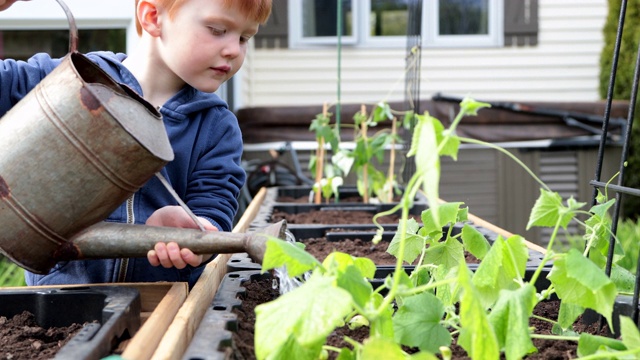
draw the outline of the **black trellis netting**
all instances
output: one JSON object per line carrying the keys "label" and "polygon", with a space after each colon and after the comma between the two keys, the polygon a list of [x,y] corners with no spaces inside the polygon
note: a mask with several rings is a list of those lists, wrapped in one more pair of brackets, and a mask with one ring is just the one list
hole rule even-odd
{"label": "black trellis netting", "polygon": [[[603,163],[604,151],[607,140],[607,134],[609,129],[611,106],[613,99],[613,91],[617,73],[618,61],[624,28],[624,23],[627,6],[627,0],[622,0],[617,30],[606,102],[602,132],[596,165],[595,178],[590,183],[594,188],[592,205],[596,203],[598,189],[605,188],[615,192],[616,198],[612,220],[611,236],[609,246],[605,271],[607,275],[611,274],[615,244],[615,235],[617,231],[617,225],[620,217],[621,203],[623,196],[627,195],[640,197],[640,189],[623,186],[625,171],[631,140],[632,128],[640,74],[640,46],[637,55],[626,123],[627,125],[623,135],[623,146],[620,159],[619,174],[617,178],[617,184],[608,184],[600,180]],[[634,304],[632,315],[633,320],[638,324],[638,303],[640,291],[640,271],[636,271],[635,285],[632,303]],[[638,259],[640,266],[640,255]]]}

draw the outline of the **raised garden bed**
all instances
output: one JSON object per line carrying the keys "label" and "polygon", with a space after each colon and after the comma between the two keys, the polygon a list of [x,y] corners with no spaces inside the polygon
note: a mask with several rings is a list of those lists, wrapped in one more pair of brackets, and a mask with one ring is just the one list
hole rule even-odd
{"label": "raised garden bed", "polygon": [[[98,359],[112,354],[120,342],[130,339],[140,328],[141,301],[139,292],[135,288],[98,286],[100,287],[86,287],[38,289],[19,288],[0,291],[0,316],[5,318],[6,323],[0,326],[0,330],[13,323],[10,319],[26,320],[22,329],[24,333],[18,334],[8,331],[1,331],[2,357],[8,359],[15,358],[48,359],[54,357],[64,359]],[[71,330],[76,332],[72,337],[60,336]],[[65,345],[58,346],[59,341]]]}
{"label": "raised garden bed", "polygon": [[[191,360],[254,359],[253,349],[255,316],[253,311],[257,305],[274,300],[278,296],[278,292],[269,274],[262,274],[257,270],[231,272],[226,274],[212,303],[205,315],[201,326],[197,329],[193,340],[183,359]],[[525,359],[569,359],[576,358],[577,342],[539,339],[533,339],[538,352],[525,357]],[[327,344],[344,348],[343,336],[348,336],[356,340],[361,341],[369,336],[369,330],[366,326],[352,331],[346,327],[337,328],[328,338]],[[611,336],[606,327],[598,329],[597,317],[583,316],[574,323],[574,329],[579,332]],[[550,319],[557,319],[559,304],[558,300],[550,300],[538,303],[533,314]],[[552,334],[552,328],[550,323],[532,318],[530,324],[537,334]],[[470,359],[462,348],[454,342],[451,347],[453,359]],[[623,302],[616,302],[616,312],[629,315],[629,310]],[[330,359],[335,359],[335,353],[330,353]],[[412,348],[404,348],[410,354]]]}

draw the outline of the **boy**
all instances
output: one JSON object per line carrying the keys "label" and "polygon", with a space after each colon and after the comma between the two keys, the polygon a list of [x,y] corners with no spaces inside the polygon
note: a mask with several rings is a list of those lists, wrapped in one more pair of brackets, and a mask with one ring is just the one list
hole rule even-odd
{"label": "boy", "polygon": [[[237,198],[246,176],[240,165],[242,139],[237,120],[227,106],[214,92],[238,71],[245,57],[248,40],[257,33],[259,25],[265,23],[271,11],[271,0],[136,0],[136,23],[140,40],[133,53],[128,55],[108,52],[92,52],[85,55],[97,64],[118,82],[128,85],[160,110],[176,157],[162,170],[162,174],[197,216],[207,231],[230,231],[238,207]],[[57,264],[46,276],[26,272],[27,285],[118,282],[187,281],[193,286],[211,255],[198,255],[172,242],[157,244],[145,258],[70,261]],[[156,178],[152,179],[105,221],[145,224],[152,226],[198,227]],[[23,97],[61,61],[46,54],[37,54],[27,61],[0,60],[0,117]],[[0,0],[0,11],[9,7],[17,0]]]}

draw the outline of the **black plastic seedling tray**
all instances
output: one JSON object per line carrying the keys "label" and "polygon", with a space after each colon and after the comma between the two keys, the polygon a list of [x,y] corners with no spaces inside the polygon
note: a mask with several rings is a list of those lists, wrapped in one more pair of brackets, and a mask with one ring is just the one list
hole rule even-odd
{"label": "black plastic seedling tray", "polygon": [[140,327],[140,316],[141,302],[139,292],[136,288],[117,286],[90,286],[88,287],[67,287],[40,289],[20,288],[0,290],[0,315],[9,318],[26,311],[34,314],[37,324],[44,328],[68,326],[74,324],[85,324],[81,331],[57,352],[55,359],[100,359],[112,354],[113,347],[120,340],[125,340],[133,336]]}
{"label": "black plastic seedling tray", "polygon": [[[370,212],[373,214],[391,209],[397,205],[398,202],[371,204],[365,204],[361,202],[351,202],[347,201],[339,202],[330,201],[329,203],[324,202],[320,204],[308,203],[301,203],[283,202],[276,200],[282,196],[301,197],[309,194],[311,187],[307,186],[280,186],[268,188],[259,210],[251,224],[251,227],[262,227],[268,224],[272,223],[271,218],[272,214],[276,210],[284,211],[291,214],[295,214],[317,210],[362,210]],[[417,215],[428,208],[426,197],[421,193],[416,194],[410,214]],[[339,190],[342,197],[359,195],[355,186],[343,186]],[[289,224],[289,226],[300,226],[304,224]]]}
{"label": "black plastic seedling tray", "polygon": [[231,310],[242,305],[242,300],[238,297],[247,290],[242,285],[248,281],[262,279],[271,277],[269,273],[262,274],[257,269],[248,271],[236,271],[227,273],[223,278],[212,302],[206,311],[199,326],[196,330],[190,343],[181,360],[218,360],[229,359],[232,351],[232,333],[238,330],[238,318]]}
{"label": "black plastic seedling tray", "polygon": [[[306,239],[324,237],[329,241],[340,241],[346,239],[351,239],[358,238],[365,241],[371,241],[376,233],[376,228],[372,225],[347,225],[343,224],[329,225],[316,225],[312,224],[304,226],[288,226],[288,230],[296,241],[304,243]],[[227,263],[228,271],[235,271],[261,269],[261,265],[254,262],[245,254],[234,254]],[[527,268],[537,268],[540,263],[543,260],[544,254],[529,248],[529,256]],[[385,224],[382,237],[382,241],[391,241],[397,230],[397,224]],[[490,230],[476,226],[477,230],[484,235],[491,245],[497,239],[498,234]],[[454,224],[452,235],[457,235],[462,231],[463,223]],[[394,269],[393,265],[378,265],[377,269]],[[409,265],[405,265],[404,268],[411,272],[415,266]],[[477,268],[477,264],[469,264],[471,269]],[[447,227],[442,231],[449,231]],[[550,262],[547,266],[551,266]]]}

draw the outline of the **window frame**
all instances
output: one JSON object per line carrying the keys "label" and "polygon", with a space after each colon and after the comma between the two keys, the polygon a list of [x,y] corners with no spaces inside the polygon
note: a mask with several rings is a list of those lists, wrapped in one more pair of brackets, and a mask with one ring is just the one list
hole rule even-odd
{"label": "window frame", "polygon": [[[96,16],[96,4],[91,1],[83,0],[65,0],[65,4],[69,7],[78,29],[112,29],[117,28],[126,30],[126,40],[127,54],[131,51],[138,40],[138,36],[135,28],[134,9],[130,0],[110,0],[109,3],[101,4],[101,15]],[[4,31],[17,30],[31,30],[35,29],[44,30],[53,29],[57,30],[64,29],[69,29],[69,23],[61,6],[55,1],[22,2],[18,1],[7,10],[0,13],[0,30]]]}
{"label": "window frame", "polygon": [[[303,9],[302,2],[305,0],[289,0],[288,19],[289,17],[289,43],[291,48],[310,47],[328,45],[333,46],[337,44],[337,36],[326,36],[310,38],[303,37]],[[359,23],[362,0],[351,0],[353,18],[356,20],[353,26],[352,36],[341,36],[341,44],[354,45],[358,44]],[[364,2],[369,2],[368,0]]]}
{"label": "window frame", "polygon": [[[489,35],[471,35],[467,36],[453,35],[437,35],[438,23],[438,0],[423,0],[422,13],[422,46],[430,48],[445,48],[502,47],[504,42],[504,26],[503,22],[504,14],[504,6],[502,0],[489,0]],[[352,9],[354,21],[353,36],[343,36],[340,40],[343,45],[364,48],[370,47],[385,48],[401,48],[406,46],[406,36],[377,37],[369,35],[369,15],[371,11],[371,0],[352,0]],[[289,0],[288,14],[289,22],[289,47],[293,49],[300,49],[327,46],[335,46],[338,42],[337,37],[333,36],[306,38],[302,36],[303,31],[302,0]]]}
{"label": "window frame", "polygon": [[444,48],[491,47],[502,47],[504,40],[504,6],[502,0],[488,0],[489,10],[488,35],[438,35],[439,23],[439,1],[434,0],[424,2],[422,18],[424,20],[422,23],[423,47]]}

